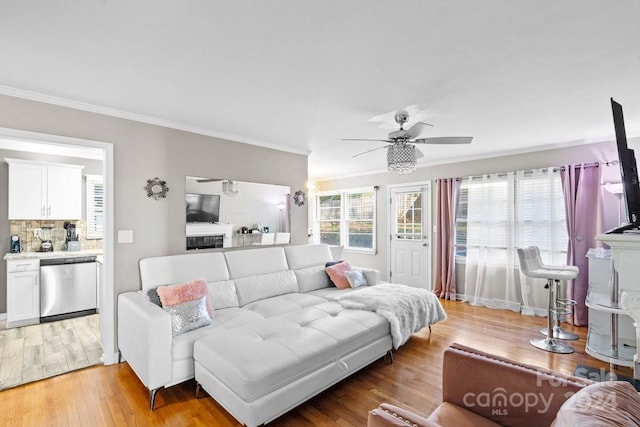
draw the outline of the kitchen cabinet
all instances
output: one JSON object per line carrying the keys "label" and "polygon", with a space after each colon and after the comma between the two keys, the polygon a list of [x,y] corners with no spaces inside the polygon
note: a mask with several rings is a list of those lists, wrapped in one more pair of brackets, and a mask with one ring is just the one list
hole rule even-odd
{"label": "kitchen cabinet", "polygon": [[39,270],[39,259],[24,259],[20,260],[7,260],[7,328],[36,324],[39,323],[40,313],[40,293]]}
{"label": "kitchen cabinet", "polygon": [[8,219],[50,219],[67,220],[82,219],[82,172],[83,166],[30,161],[13,159],[5,159],[9,165]]}

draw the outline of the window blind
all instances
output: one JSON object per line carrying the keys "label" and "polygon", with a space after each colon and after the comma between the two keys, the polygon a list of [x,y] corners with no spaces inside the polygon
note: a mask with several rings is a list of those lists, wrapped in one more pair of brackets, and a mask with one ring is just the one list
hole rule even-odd
{"label": "window blind", "polygon": [[86,213],[87,239],[102,239],[104,232],[104,188],[102,176],[94,175],[86,175]]}

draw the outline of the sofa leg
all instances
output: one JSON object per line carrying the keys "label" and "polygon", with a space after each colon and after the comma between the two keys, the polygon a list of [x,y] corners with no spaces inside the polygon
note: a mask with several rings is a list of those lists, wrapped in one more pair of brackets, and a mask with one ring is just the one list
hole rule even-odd
{"label": "sofa leg", "polygon": [[161,388],[155,388],[157,389],[150,390],[150,411],[153,411],[154,409],[155,401],[157,393],[160,389]]}
{"label": "sofa leg", "polygon": [[198,399],[200,398],[201,390],[202,388],[200,383],[198,382],[196,382],[195,398]]}
{"label": "sofa leg", "polygon": [[388,350],[384,357],[386,363],[388,364],[392,364],[394,360],[394,356],[393,355],[392,350]]}

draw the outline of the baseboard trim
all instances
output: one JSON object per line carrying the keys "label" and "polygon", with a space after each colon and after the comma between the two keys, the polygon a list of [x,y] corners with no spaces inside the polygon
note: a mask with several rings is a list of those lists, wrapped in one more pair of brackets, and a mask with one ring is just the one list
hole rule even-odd
{"label": "baseboard trim", "polygon": [[[118,352],[113,353],[109,353],[103,352],[102,360],[104,365],[108,365],[117,364],[118,362]],[[121,360],[124,361],[124,358]]]}

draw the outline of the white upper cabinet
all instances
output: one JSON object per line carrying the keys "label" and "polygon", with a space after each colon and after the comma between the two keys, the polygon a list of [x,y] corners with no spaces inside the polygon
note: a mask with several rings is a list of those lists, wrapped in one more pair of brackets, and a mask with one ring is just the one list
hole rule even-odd
{"label": "white upper cabinet", "polygon": [[5,159],[9,165],[8,219],[50,219],[67,220],[82,219],[82,172],[83,166],[29,161],[12,159]]}

